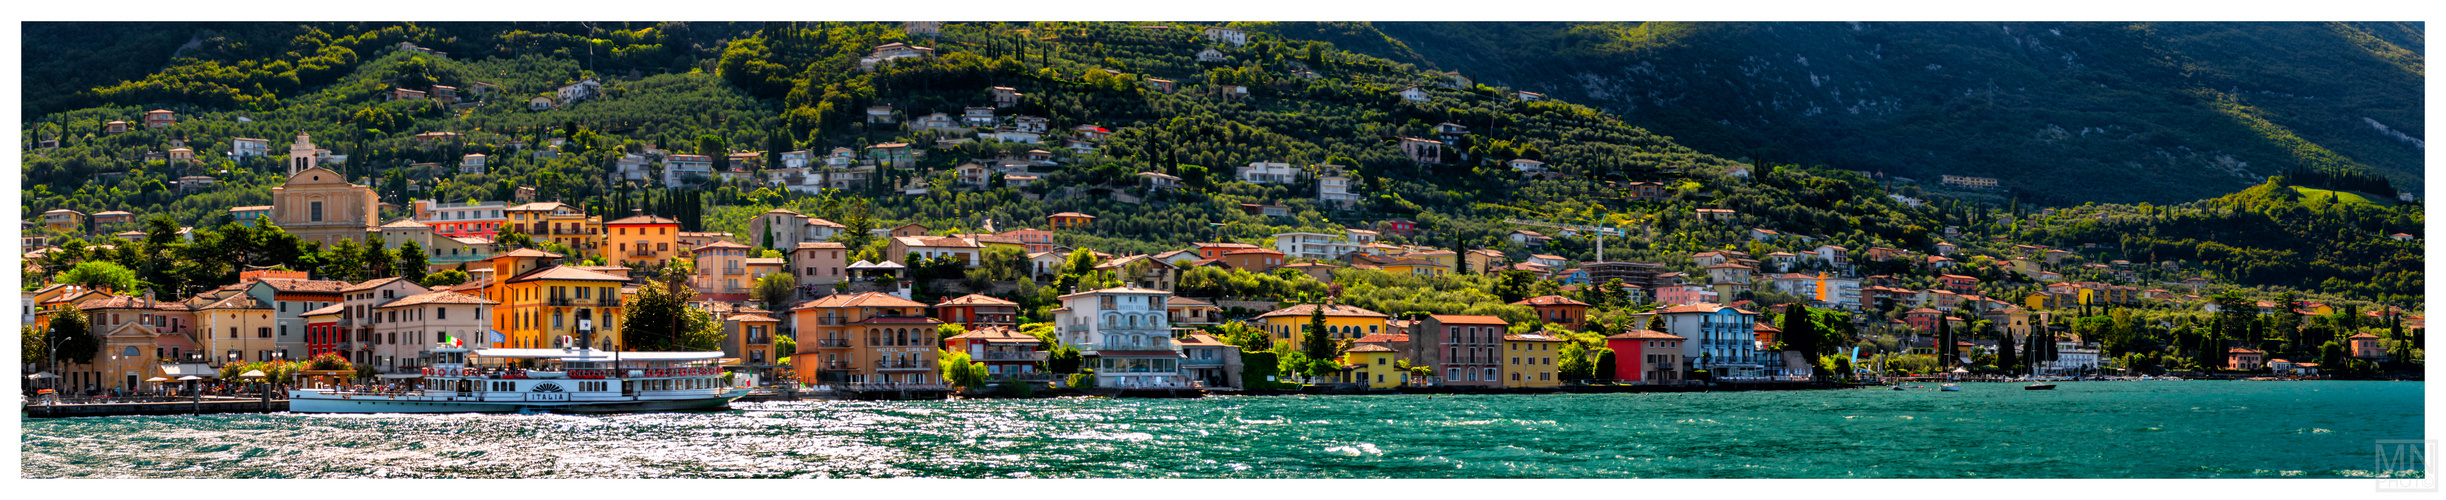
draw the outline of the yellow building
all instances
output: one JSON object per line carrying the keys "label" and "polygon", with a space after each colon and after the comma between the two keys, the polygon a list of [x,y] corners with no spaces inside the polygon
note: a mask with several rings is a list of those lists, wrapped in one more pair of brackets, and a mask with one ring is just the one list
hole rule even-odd
{"label": "yellow building", "polygon": [[1451,266],[1445,265],[1422,259],[1405,258],[1380,266],[1383,271],[1388,273],[1430,276],[1446,274],[1451,270]]}
{"label": "yellow building", "polygon": [[687,253],[687,249],[678,244],[679,223],[672,219],[643,215],[637,215],[603,223],[607,232],[604,236],[611,245],[606,253],[608,262],[615,265],[626,265],[632,263],[658,263]]}
{"label": "yellow building", "polygon": [[1560,384],[1556,369],[1563,339],[1544,332],[1524,334],[1508,334],[1504,336],[1504,348],[1500,358],[1503,362],[1502,386],[1507,387],[1552,387]]}
{"label": "yellow building", "polygon": [[45,212],[44,217],[44,227],[52,231],[60,233],[74,233],[83,231],[86,214],[74,210],[64,209],[56,209]]}
{"label": "yellow building", "polygon": [[1344,373],[1343,383],[1361,383],[1372,389],[1398,388],[1406,384],[1408,373],[1397,368],[1396,360],[1400,359],[1398,351],[1382,345],[1371,344],[1355,347],[1345,352],[1342,364],[1350,370]]}
{"label": "yellow building", "polygon": [[558,264],[561,255],[530,249],[519,249],[486,259],[492,264],[493,276],[500,277],[486,287],[484,297],[499,303],[492,318],[493,329],[504,334],[499,338],[479,339],[485,346],[513,348],[547,348],[562,347],[592,334],[591,347],[613,349],[626,345],[621,341],[619,325],[623,311],[620,289],[628,280],[619,276]]}
{"label": "yellow building", "polygon": [[1091,223],[1095,216],[1074,212],[1063,212],[1048,216],[1048,225],[1055,230],[1084,228]]}
{"label": "yellow building", "polygon": [[210,360],[216,365],[233,361],[244,362],[270,361],[271,353],[279,349],[273,332],[277,328],[273,306],[245,293],[234,293],[215,302],[198,308],[196,316],[198,342]]}
{"label": "yellow building", "polygon": [[559,202],[539,202],[513,206],[502,210],[509,222],[506,227],[508,231],[526,234],[539,242],[548,241],[561,244],[580,253],[603,255],[602,244],[606,235],[604,225],[600,216],[589,216],[579,209]]}
{"label": "yellow building", "polygon": [[1339,340],[1347,339],[1354,340],[1371,334],[1384,333],[1389,315],[1354,306],[1334,304],[1330,305],[1300,304],[1263,314],[1255,318],[1252,325],[1273,334],[1277,343],[1287,342],[1298,345],[1311,321],[1311,314],[1323,306],[1327,333],[1331,338]]}
{"label": "yellow building", "polygon": [[1416,259],[1431,262],[1446,269],[1451,269],[1456,267],[1460,261],[1459,253],[1449,250],[1430,250],[1421,252],[1415,252],[1399,256],[1403,259]]}

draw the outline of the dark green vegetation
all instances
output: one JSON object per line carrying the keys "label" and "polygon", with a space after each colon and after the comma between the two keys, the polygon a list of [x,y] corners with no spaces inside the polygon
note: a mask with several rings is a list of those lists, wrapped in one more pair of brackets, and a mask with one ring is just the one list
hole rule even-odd
{"label": "dark green vegetation", "polygon": [[1343,48],[1465,74],[1487,84],[1515,87],[1607,109],[1635,125],[1673,134],[1678,142],[1711,154],[1880,172],[1933,184],[1941,174],[1995,177],[2027,202],[2182,202],[2234,191],[2291,167],[2355,168],[2377,173],[2407,191],[2423,187],[2423,27],[2417,23],[1437,23],[1261,24],[1258,30],[1333,41]]}
{"label": "dark green vegetation", "polygon": [[[1360,227],[1393,217],[1416,220],[1423,232],[1394,242],[1595,259],[1662,261],[1695,273],[1686,254],[1735,246],[1759,255],[1835,243],[1857,252],[1879,246],[1923,251],[1942,238],[1975,255],[2007,255],[1986,236],[2019,234],[2023,242],[2114,245],[2082,251],[2087,262],[2197,259],[2177,271],[2150,271],[2145,280],[2175,280],[2205,273],[2218,280],[2392,300],[2419,294],[2419,244],[2384,240],[2388,232],[2420,233],[2417,205],[2242,209],[2205,201],[2189,215],[2020,228],[2045,192],[2021,200],[1943,192],[1845,171],[1864,168],[1809,155],[1868,150],[1962,157],[1890,144],[1743,143],[1739,130],[1633,109],[1624,114],[1695,139],[1667,138],[1576,101],[1567,91],[1546,102],[1518,102],[1506,87],[1441,87],[1442,74],[1340,48],[1405,47],[1354,25],[1265,25],[1244,48],[1207,42],[1191,24],[1160,31],[1107,23],[950,24],[936,39],[914,38],[891,24],[489,23],[416,24],[263,24],[139,25],[192,32],[198,42],[162,70],[26,91],[40,111],[26,114],[25,215],[57,208],[169,216],[177,224],[216,229],[227,207],[268,204],[268,189],[282,181],[277,159],[225,160],[231,137],[270,138],[276,151],[301,131],[348,160],[337,168],[354,179],[368,179],[395,206],[414,198],[506,200],[517,187],[614,217],[633,207],[748,239],[747,217],[784,206],[859,228],[919,222],[939,232],[1036,226],[1053,212],[1076,211],[1099,216],[1090,229],[1057,233],[1057,243],[1119,254],[1153,253],[1216,237],[1253,242],[1275,232]],[[892,169],[869,184],[810,197],[726,180],[675,191],[611,182],[613,161],[648,144],[687,154],[855,148],[903,141],[927,149],[914,168]],[[2061,102],[1991,90],[1989,96],[1922,111],[1900,104],[1850,137],[1979,148],[1989,120],[2036,120],[2078,127],[2127,126],[2122,147],[2140,157],[2208,133],[2144,120],[2180,93],[2128,90],[2074,115],[2113,123],[2054,118]],[[902,119],[989,104],[993,85],[1014,87],[1027,96],[996,114],[1047,116],[1056,134],[1082,124],[1115,131],[1088,153],[1069,154],[1033,186],[959,187],[949,169],[975,158],[1054,145],[972,143],[930,148],[941,134],[863,122],[866,107],[889,104]],[[1313,178],[1279,186],[1231,182],[1236,166],[1259,161],[1340,165],[1362,200],[1350,209],[1320,206]],[[2255,184],[2203,182],[2189,170],[2115,169],[2119,173],[2041,176],[2083,179],[2099,188],[2217,195]],[[1571,237],[1534,250],[1503,242],[1507,217],[1608,225],[1628,231],[1597,256],[1591,239]],[[1660,53],[1699,41],[1764,40],[1850,27],[1838,23],[1728,32],[1648,28],[1653,43],[1608,53]],[[70,38],[45,44],[29,76],[121,52],[146,53],[142,39]],[[381,99],[384,90],[424,82],[470,90],[480,81],[500,89],[466,108]],[[226,261],[148,268],[133,257],[117,258],[155,286],[210,283],[234,273]],[[249,241],[247,264],[322,267],[351,252]],[[1442,165],[1421,165],[1402,155],[1399,137],[1430,137],[1446,121],[1468,127]],[[2376,192],[2354,155],[2351,163],[2297,167],[2307,186]],[[532,112],[524,101],[589,75],[604,82],[606,96]],[[873,46],[899,40],[935,47],[937,58],[890,61],[867,73],[857,63]],[[99,128],[152,108],[178,111],[177,127],[105,136]],[[1663,199],[1630,201],[1607,182],[1665,181]],[[1529,180],[1500,162],[1537,158],[1565,176]],[[184,137],[200,161],[171,163],[142,159]],[[2302,111],[2231,93],[2273,124]],[[1820,239],[1751,244],[1743,232],[1753,226]],[[221,179],[211,191],[175,193],[168,182],[202,173]],[[484,174],[458,174],[450,165],[469,152],[492,157]],[[1140,172],[1179,175],[1186,190],[1150,191]],[[1984,288],[2029,284],[2015,276],[1978,265]],[[1696,208],[1737,209],[1734,224],[1698,224]],[[2417,133],[2418,115],[2372,113],[2380,122]],[[2319,83],[2321,103],[2372,86]],[[2097,43],[2120,31],[2081,24],[2063,29]],[[1287,205],[1287,218],[1244,214],[1243,203]],[[1860,32],[1907,39],[1979,35],[1934,31],[1905,37],[1871,24]],[[2346,154],[2360,153],[2302,127],[2298,136]],[[1416,84],[1434,99],[1407,103],[1394,92]],[[1735,145],[1712,155],[1681,145],[1681,140]],[[2156,213],[2146,204],[2098,206],[2097,211]],[[1698,82],[1699,70],[1683,66],[1653,70]],[[1197,62],[1193,54],[1210,47],[1226,54],[1225,62]],[[220,236],[199,236],[198,249],[234,248]],[[2003,165],[2015,149],[2001,145],[1984,164]],[[1174,93],[1152,89],[1147,77],[1179,81]],[[1225,85],[1247,86],[1249,98],[1220,97]],[[1601,45],[1522,43],[1581,52]],[[553,157],[533,153],[555,139],[567,141]],[[402,41],[445,52],[447,56],[400,50]],[[1877,124],[1941,131],[1941,140]],[[426,132],[462,133],[458,139],[419,141]],[[1749,181],[1722,175],[1737,165],[1751,169]],[[1740,124],[1764,111],[1712,117]],[[2264,234],[2279,226],[2308,232],[2280,238]],[[58,150],[35,149],[37,140],[64,139]],[[2039,157],[2080,159],[2078,152],[2047,152]],[[2287,162],[2253,159],[2253,171]],[[1889,194],[1928,200],[1914,208]],[[1554,31],[1534,24],[1521,37]]]}

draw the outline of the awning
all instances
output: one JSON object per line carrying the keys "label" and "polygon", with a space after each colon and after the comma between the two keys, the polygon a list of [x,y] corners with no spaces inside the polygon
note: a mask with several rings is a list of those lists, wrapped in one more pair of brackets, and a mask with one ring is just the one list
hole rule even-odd
{"label": "awning", "polygon": [[27,376],[28,379],[52,379],[61,378],[60,376],[47,372],[41,372]]}
{"label": "awning", "polygon": [[378,374],[377,377],[383,379],[402,379],[421,378],[424,376],[418,373],[398,373],[394,374]]}
{"label": "awning", "polygon": [[217,378],[218,372],[207,365],[199,363],[184,363],[182,364],[171,364],[159,365],[164,377],[175,378],[192,375],[207,378]]}

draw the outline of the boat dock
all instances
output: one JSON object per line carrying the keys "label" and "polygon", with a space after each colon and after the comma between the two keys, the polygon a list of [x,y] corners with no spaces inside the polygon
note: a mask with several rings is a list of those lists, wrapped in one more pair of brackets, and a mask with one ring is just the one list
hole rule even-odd
{"label": "boat dock", "polygon": [[199,414],[260,413],[284,412],[288,410],[288,401],[245,398],[208,397],[201,400],[173,401],[93,403],[23,406],[23,414],[30,418],[186,415]]}

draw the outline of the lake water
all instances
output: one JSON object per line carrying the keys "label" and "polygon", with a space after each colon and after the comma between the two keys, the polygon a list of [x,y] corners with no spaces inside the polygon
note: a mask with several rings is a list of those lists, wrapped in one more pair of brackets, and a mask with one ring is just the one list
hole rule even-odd
{"label": "lake water", "polygon": [[2062,382],[2056,391],[2025,391],[2013,384],[1965,384],[1962,392],[1872,390],[1564,395],[1217,397],[1191,400],[1085,399],[742,403],[722,412],[612,415],[337,415],[261,414],[25,420],[22,447],[25,477],[772,478],[828,477],[1679,478],[2027,477],[2033,478],[2370,477],[2374,440],[2423,438],[2423,382]]}

